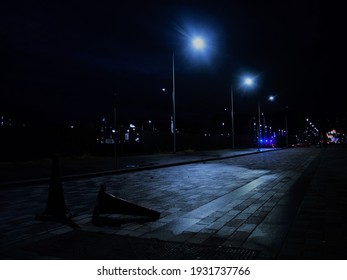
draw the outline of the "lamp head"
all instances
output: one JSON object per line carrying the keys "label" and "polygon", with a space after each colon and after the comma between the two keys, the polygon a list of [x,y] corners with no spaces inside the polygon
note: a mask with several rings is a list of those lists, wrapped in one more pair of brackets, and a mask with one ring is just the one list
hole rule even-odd
{"label": "lamp head", "polygon": [[205,44],[204,40],[200,37],[195,37],[192,42],[194,48],[197,49],[203,49],[205,45]]}

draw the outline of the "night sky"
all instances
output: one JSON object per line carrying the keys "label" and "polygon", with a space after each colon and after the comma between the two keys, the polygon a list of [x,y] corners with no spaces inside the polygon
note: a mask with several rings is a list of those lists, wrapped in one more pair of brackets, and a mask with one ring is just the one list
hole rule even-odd
{"label": "night sky", "polygon": [[[1,5],[1,92],[0,113],[23,123],[59,123],[65,125],[86,125],[105,117],[112,118],[113,108],[113,95],[117,92],[117,106],[119,121],[125,123],[148,119],[158,122],[169,122],[172,108],[172,55],[175,54],[177,126],[200,124],[230,109],[230,86],[234,88],[234,103],[236,115],[257,113],[258,100],[265,114],[280,116],[287,105],[291,114],[300,120],[305,117],[320,119],[345,116],[342,86],[344,73],[339,52],[344,49],[337,38],[343,39],[342,10],[330,1],[326,2],[297,0],[284,1],[72,1],[13,1]],[[191,47],[191,39],[196,35],[204,38],[206,47],[199,52]],[[240,80],[247,74],[253,75],[256,83],[253,89],[245,89]],[[270,93],[276,95],[276,101],[271,104],[265,100]]]}

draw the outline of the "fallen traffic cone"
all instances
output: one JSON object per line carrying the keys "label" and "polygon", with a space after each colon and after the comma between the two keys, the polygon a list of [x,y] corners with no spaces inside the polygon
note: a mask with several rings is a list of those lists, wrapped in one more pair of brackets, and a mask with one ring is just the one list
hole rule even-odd
{"label": "fallen traffic cone", "polygon": [[45,212],[41,215],[37,215],[36,218],[37,220],[50,221],[57,221],[68,224],[74,227],[79,227],[70,219],[75,216],[68,209],[65,202],[62,181],[61,181],[59,161],[59,157],[56,153],[52,156],[51,175],[49,186],[48,197]]}
{"label": "fallen traffic cone", "polygon": [[121,214],[139,216],[145,216],[149,217],[151,221],[158,220],[160,217],[160,213],[154,210],[147,208],[141,206],[125,200],[108,193],[104,190],[106,189],[105,185],[101,185],[99,191],[97,198],[97,203],[94,209],[93,213],[92,222],[97,225],[98,221],[99,214]]}

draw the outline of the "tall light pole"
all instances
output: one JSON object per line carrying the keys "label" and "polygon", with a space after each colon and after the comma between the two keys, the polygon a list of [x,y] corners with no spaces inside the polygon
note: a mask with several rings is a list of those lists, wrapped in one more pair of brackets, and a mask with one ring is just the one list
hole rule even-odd
{"label": "tall light pole", "polygon": [[232,129],[231,133],[232,137],[232,149],[236,148],[235,147],[234,136],[235,135],[234,130],[234,111],[233,92],[233,88],[231,85],[231,121]]}
{"label": "tall light pole", "polygon": [[[259,152],[260,150],[260,141],[261,137],[260,133],[261,121],[261,115],[260,102],[260,98],[258,98],[258,117],[257,134],[257,147]],[[248,88],[249,87],[253,86],[254,83],[253,78],[248,77],[244,79],[244,86],[245,84]],[[275,96],[272,96],[272,95],[268,97],[268,101],[273,101],[275,98]],[[265,127],[265,120],[264,122],[264,129]]]}
{"label": "tall light pole", "polygon": [[[174,52],[173,50],[172,57],[172,81],[173,83],[172,88],[172,92],[173,112],[172,120],[173,146],[173,153],[176,153],[176,133],[177,135],[176,126],[176,109],[175,90],[175,57]],[[202,49],[205,47],[205,43],[203,39],[200,37],[196,37],[192,39],[192,44],[195,49]]]}
{"label": "tall light pole", "polygon": [[261,140],[260,129],[261,122],[260,118],[261,114],[260,107],[260,102],[258,97],[258,120],[257,133],[257,137],[258,137],[257,141],[258,153],[260,150],[260,138]]}
{"label": "tall light pole", "polygon": [[[260,116],[260,101],[258,97],[258,117],[257,134],[257,146],[259,152],[260,150],[260,123],[261,125]],[[247,77],[244,80],[244,84],[248,87],[254,86],[253,85],[254,83],[253,78]]]}
{"label": "tall light pole", "polygon": [[288,115],[287,117],[288,111],[288,106],[285,106],[285,119],[286,135],[286,145],[287,149],[289,146],[288,135],[289,137],[288,132]]}
{"label": "tall light pole", "polygon": [[115,167],[117,170],[118,166],[118,161],[117,144],[117,95],[118,94],[114,93],[114,111],[114,131],[115,129],[114,136],[114,145],[115,163]]}
{"label": "tall light pole", "polygon": [[176,112],[175,103],[176,105],[175,96],[175,60],[174,53],[173,51],[172,58],[172,79],[173,83],[172,88],[172,93],[173,111],[172,125],[173,141],[173,153],[176,153]]}
{"label": "tall light pole", "polygon": [[261,113],[262,117],[263,125],[262,123],[263,128],[262,133],[264,141],[266,138],[266,129],[265,114],[263,113]]}
{"label": "tall light pole", "polygon": [[[260,143],[261,135],[260,131],[261,123],[261,118],[260,101],[258,97],[258,132],[257,130],[258,138],[258,151],[260,151]],[[276,98],[272,95],[268,97],[268,101],[274,101],[275,99]],[[264,139],[265,137],[265,114],[264,116]]]}

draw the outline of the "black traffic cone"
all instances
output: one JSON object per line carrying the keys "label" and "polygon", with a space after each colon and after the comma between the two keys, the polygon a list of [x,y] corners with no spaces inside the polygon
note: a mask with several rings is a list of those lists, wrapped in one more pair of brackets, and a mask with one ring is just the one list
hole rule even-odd
{"label": "black traffic cone", "polygon": [[56,153],[52,157],[51,172],[51,176],[49,186],[48,197],[45,212],[41,215],[37,215],[36,218],[37,220],[52,221],[57,221],[68,224],[74,227],[78,226],[72,222],[71,218],[75,216],[68,209],[65,202],[62,182],[60,174],[59,157]]}
{"label": "black traffic cone", "polygon": [[160,219],[160,213],[154,210],[147,208],[141,206],[125,200],[117,197],[111,194],[106,192],[106,186],[101,184],[98,194],[97,198],[97,202],[93,212],[92,222],[95,224],[98,224],[98,218],[100,214],[121,214],[139,216],[144,216],[148,217],[152,221]]}

